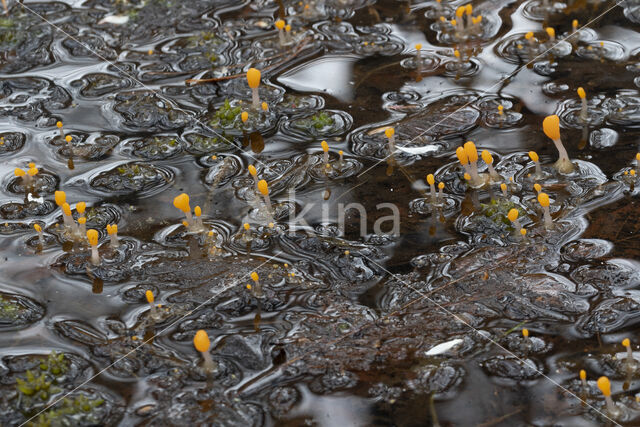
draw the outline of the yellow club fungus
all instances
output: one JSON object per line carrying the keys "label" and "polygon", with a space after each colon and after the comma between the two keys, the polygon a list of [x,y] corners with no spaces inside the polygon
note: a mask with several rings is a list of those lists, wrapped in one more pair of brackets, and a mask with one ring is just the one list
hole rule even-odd
{"label": "yellow club fungus", "polygon": [[107,224],[106,228],[107,232],[110,237],[110,247],[113,248],[117,248],[119,244],[118,235],[117,237],[118,228],[117,224]]}
{"label": "yellow club fungus", "polygon": [[493,161],[494,161],[492,156],[488,150],[483,150],[481,154],[481,156],[488,168],[489,174],[492,180],[496,181],[500,181],[501,179],[500,175],[496,172],[493,166]]}
{"label": "yellow club fungus", "polygon": [[284,46],[286,43],[285,35],[283,30],[284,30],[286,24],[284,20],[279,19],[275,21],[275,27],[277,28],[279,37],[279,42],[281,46]]}
{"label": "yellow club fungus", "polygon": [[254,68],[250,68],[246,74],[248,84],[252,91],[252,105],[254,109],[259,109],[261,104],[259,96],[259,88],[261,77],[261,72]]}
{"label": "yellow club fungus", "polygon": [[54,196],[56,205],[60,207],[66,202],[66,193],[63,191],[55,191],[55,192]]}
{"label": "yellow club fungus", "polygon": [[329,147],[326,141],[324,139],[321,143],[321,145],[323,152],[323,160],[328,169],[329,166]]}
{"label": "yellow club fungus", "polygon": [[444,182],[439,182],[438,185],[438,199],[440,204],[444,204],[444,189],[445,185]]}
{"label": "yellow club fungus", "polygon": [[542,188],[540,184],[539,183],[535,183],[533,187],[536,192],[537,193],[539,194],[542,190]]}
{"label": "yellow club fungus", "polygon": [[559,159],[554,165],[559,172],[564,173],[571,173],[574,169],[574,165],[572,164],[560,138],[560,132],[559,117],[556,115],[549,115],[543,121],[543,130],[546,136],[552,140],[559,153]]}
{"label": "yellow club fungus", "polygon": [[502,191],[504,197],[506,198],[508,195],[507,191],[507,187],[506,183],[501,183],[500,187]]}
{"label": "yellow club fungus", "polygon": [[572,32],[574,33],[578,30],[578,26],[579,24],[577,19],[574,19],[572,22]]}
{"label": "yellow club fungus", "polygon": [[264,203],[266,207],[268,214],[269,220],[270,220],[272,212],[273,212],[272,205],[270,199],[268,185],[266,181],[264,180],[259,180],[257,186],[258,190],[263,197]]}
{"label": "yellow club fungus", "polygon": [[262,287],[261,282],[260,284],[259,276],[256,272],[252,272],[250,276],[254,283],[253,290],[254,296],[255,296],[259,298],[263,296]]}
{"label": "yellow club fungus", "polygon": [[27,175],[32,178],[39,172],[38,168],[33,164],[29,164],[31,165],[27,171]]}
{"label": "yellow club fungus", "polygon": [[465,171],[465,173],[470,174],[469,158],[464,148],[459,146],[456,150],[456,155],[460,163],[463,167]]}
{"label": "yellow club fungus", "polygon": [[75,226],[75,222],[71,214],[71,210],[69,204],[65,202],[65,203],[62,204],[61,208],[63,216],[63,221],[65,225],[65,226],[70,232],[74,232],[76,231]]}
{"label": "yellow club fungus", "polygon": [[257,170],[254,165],[249,165],[248,168],[248,170],[253,179],[256,186],[258,185]]}
{"label": "yellow club fungus", "polygon": [[423,44],[417,43],[419,44],[415,44],[416,55],[415,56],[416,67],[420,70],[422,65],[421,53],[422,45]]}
{"label": "yellow club fungus", "polygon": [[624,340],[623,338],[622,344],[626,349],[627,354],[626,361],[626,366],[628,371],[633,371],[635,367],[635,361],[633,356],[633,352],[631,347],[630,340],[629,338],[625,338]]}
{"label": "yellow club fungus", "polygon": [[619,410],[616,405],[613,401],[611,395],[611,385],[609,379],[605,376],[601,376],[597,381],[597,385],[602,394],[604,395],[606,403],[607,411],[611,417],[616,418],[619,414]]}
{"label": "yellow club fungus", "polygon": [[552,221],[549,208],[550,204],[550,200],[548,195],[544,192],[540,192],[537,198],[539,203],[542,207],[544,212],[544,223],[546,228],[551,228],[553,224]]}
{"label": "yellow club fungus", "polygon": [[502,105],[498,105],[497,110],[498,108],[498,114],[501,116],[505,115],[504,114],[504,106]]}
{"label": "yellow club fungus", "polygon": [[204,330],[198,330],[194,337],[194,346],[197,351],[200,352],[204,360],[203,368],[207,373],[211,373],[215,370],[215,366],[209,351],[211,345],[210,340],[207,334]]}
{"label": "yellow club fungus", "polygon": [[521,236],[524,238],[526,237],[527,231],[525,228],[521,228],[520,231]]}
{"label": "yellow club fungus", "polygon": [[266,112],[267,110],[268,112],[268,106],[267,102],[262,102],[261,105],[262,110]]}
{"label": "yellow club fungus", "polygon": [[435,179],[433,174],[427,174],[426,178],[428,185],[429,183],[432,202],[433,204],[437,204],[437,197],[435,185]]}
{"label": "yellow club fungus", "polygon": [[191,225],[193,222],[191,210],[189,203],[189,197],[185,192],[174,198],[173,203],[174,207],[180,210],[185,214],[188,225]]}
{"label": "yellow club fungus", "polygon": [[200,232],[204,231],[204,227],[202,217],[202,210],[200,206],[195,206],[194,211],[195,219],[193,227],[193,231]]}
{"label": "yellow club fungus", "polygon": [[91,262],[93,265],[97,265],[100,263],[100,259],[98,251],[98,231],[94,229],[89,229],[86,233],[87,239],[91,248]]}
{"label": "yellow club fungus", "polygon": [[546,27],[545,30],[548,36],[550,41],[555,41],[555,29],[551,27]]}
{"label": "yellow club fungus", "polygon": [[44,238],[42,228],[39,224],[35,223],[33,226],[35,230],[38,234],[39,241],[40,245],[44,245]]}
{"label": "yellow club fungus", "polygon": [[522,229],[521,225],[518,219],[519,215],[518,209],[512,208],[508,213],[507,217],[514,227],[517,232],[521,229]]}
{"label": "yellow club fungus", "polygon": [[249,116],[248,112],[244,111],[241,114],[241,119],[242,123],[246,123],[247,121]]}
{"label": "yellow club fungus", "polygon": [[59,120],[56,124],[56,126],[59,130],[61,139],[62,138],[64,138],[64,136],[63,123],[60,121]]}
{"label": "yellow club fungus", "polygon": [[523,328],[522,330],[522,334],[524,338],[528,338],[529,336],[529,330],[527,328]]}
{"label": "yellow club fungus", "polygon": [[150,307],[150,316],[153,318],[157,318],[157,312],[156,307],[154,301],[154,295],[152,291],[148,289],[145,293],[145,295],[146,299]]}
{"label": "yellow club fungus", "polygon": [[539,157],[537,153],[534,151],[529,151],[528,155],[530,159],[534,162],[535,166],[535,175],[537,178],[541,178],[543,176],[541,168],[539,161]]}
{"label": "yellow club fungus", "polygon": [[588,121],[588,108],[585,90],[581,87],[580,86],[577,90],[578,95],[581,100],[581,109],[580,113],[579,118],[584,122]]}
{"label": "yellow club fungus", "polygon": [[585,370],[583,369],[581,369],[579,373],[579,378],[580,378],[583,390],[583,392],[586,392],[587,390],[587,374]]}
{"label": "yellow club fungus", "polygon": [[339,153],[338,168],[338,169],[342,169],[342,168],[344,161],[344,152],[341,150],[339,150],[338,155]]}
{"label": "yellow club fungus", "polygon": [[389,155],[393,155],[395,151],[395,129],[392,127],[387,127],[385,131],[385,136],[387,137],[388,141]]}
{"label": "yellow club fungus", "polygon": [[475,144],[471,141],[467,141],[464,145],[464,150],[468,160],[469,164],[469,173],[471,177],[471,182],[472,186],[477,187],[484,185],[484,180],[479,176],[477,167],[478,155],[477,150]]}
{"label": "yellow club fungus", "polygon": [[86,209],[86,202],[78,202],[76,205],[76,210],[80,216],[84,216]]}

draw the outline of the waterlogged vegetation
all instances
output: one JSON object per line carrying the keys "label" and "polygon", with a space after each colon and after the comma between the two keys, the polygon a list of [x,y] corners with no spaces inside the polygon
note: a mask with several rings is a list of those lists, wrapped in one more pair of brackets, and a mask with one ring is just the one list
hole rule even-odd
{"label": "waterlogged vegetation", "polygon": [[191,425],[259,426],[280,425],[587,426],[640,424],[640,216],[638,208],[640,153],[640,2],[595,0],[489,2],[365,0],[256,1],[90,0],[82,2],[8,2],[0,23],[0,159],[0,425],[68,426]]}

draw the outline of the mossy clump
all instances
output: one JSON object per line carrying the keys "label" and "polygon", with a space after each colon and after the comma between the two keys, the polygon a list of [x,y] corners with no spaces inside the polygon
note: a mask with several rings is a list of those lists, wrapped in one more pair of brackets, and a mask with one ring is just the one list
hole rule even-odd
{"label": "mossy clump", "polygon": [[210,122],[210,125],[215,128],[229,128],[236,127],[240,126],[239,116],[242,110],[240,106],[232,106],[229,100],[225,99],[224,103],[215,113],[213,118]]}
{"label": "mossy clump", "polygon": [[299,120],[297,124],[299,127],[308,129],[313,128],[317,130],[321,130],[330,127],[334,125],[335,121],[331,114],[324,111],[320,111],[306,118]]}
{"label": "mossy clump", "polygon": [[[63,354],[53,351],[39,365],[40,371],[26,370],[24,378],[16,378],[16,393],[17,403],[25,418],[30,418],[44,407],[51,405],[56,399],[55,395],[63,391],[57,384],[62,384],[66,380],[65,376],[69,369],[69,362]],[[79,394],[72,397],[65,397],[50,408],[39,415],[30,425],[37,426],[46,426],[92,424],[98,423],[102,417],[94,414],[94,409],[102,405],[105,401],[99,397],[92,399],[83,394]]]}
{"label": "mossy clump", "polygon": [[8,319],[12,320],[16,319],[20,312],[20,306],[8,299],[0,295],[0,319]]}
{"label": "mossy clump", "polygon": [[483,214],[497,224],[501,224],[510,225],[511,223],[508,218],[508,214],[511,209],[517,209],[520,217],[523,213],[519,206],[512,201],[500,198],[501,199],[492,199],[488,204],[481,204]]}

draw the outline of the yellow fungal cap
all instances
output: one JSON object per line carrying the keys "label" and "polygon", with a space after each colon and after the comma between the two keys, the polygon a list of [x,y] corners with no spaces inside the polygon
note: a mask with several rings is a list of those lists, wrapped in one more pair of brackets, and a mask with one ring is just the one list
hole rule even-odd
{"label": "yellow fungal cap", "polygon": [[539,161],[539,157],[537,153],[534,151],[530,151],[528,154],[530,158],[532,161],[537,163]]}
{"label": "yellow fungal cap", "polygon": [[460,54],[459,50],[455,49],[454,51],[454,55],[456,58],[460,58]]}
{"label": "yellow fungal cap", "polygon": [[551,115],[546,117],[543,121],[543,131],[547,137],[553,140],[560,140],[560,134],[559,117],[556,115]]}
{"label": "yellow fungal cap", "polygon": [[438,187],[440,190],[444,189],[445,185],[443,182],[439,182]]}
{"label": "yellow fungal cap", "polygon": [[636,161],[640,162],[640,152],[638,154],[637,152],[635,159],[636,157]]}
{"label": "yellow fungal cap", "polygon": [[258,70],[254,68],[250,68],[247,72],[247,81],[250,88],[258,88],[260,84],[261,76],[261,72]]}
{"label": "yellow fungal cap", "polygon": [[202,213],[200,206],[196,206],[194,209],[194,213],[196,217],[200,217]]}
{"label": "yellow fungal cap", "polygon": [[541,191],[538,195],[538,201],[542,207],[548,207],[550,204],[549,197],[546,193],[542,192]]}
{"label": "yellow fungal cap", "polygon": [[94,229],[90,229],[86,231],[86,236],[91,246],[97,246],[98,240],[98,231]]}
{"label": "yellow fungal cap", "polygon": [[29,164],[28,162],[28,167],[31,168],[35,168],[36,166],[36,164],[32,162],[30,162]]}
{"label": "yellow fungal cap", "polygon": [[421,50],[422,48],[422,44],[419,43],[415,45],[415,49],[417,50]]}
{"label": "yellow fungal cap", "polygon": [[86,208],[86,202],[78,202],[76,205],[76,210],[79,214],[83,214],[85,212]]}
{"label": "yellow fungal cap", "polygon": [[387,138],[391,138],[395,133],[395,129],[392,127],[387,127],[385,131],[385,135]]}
{"label": "yellow fungal cap", "polygon": [[30,176],[35,176],[38,172],[39,171],[38,168],[33,167],[29,169],[28,168],[27,174]]}
{"label": "yellow fungal cap", "polygon": [[459,146],[456,150],[456,155],[458,159],[463,166],[467,164],[468,164],[469,161],[468,156],[464,148]]}
{"label": "yellow fungal cap", "polygon": [[545,30],[549,37],[551,38],[555,38],[555,32],[554,28],[550,27],[547,27]]}
{"label": "yellow fungal cap", "polygon": [[493,158],[491,154],[487,150],[483,150],[481,154],[481,156],[484,162],[488,165],[493,163]]}
{"label": "yellow fungal cap", "polygon": [[603,394],[605,396],[610,396],[611,394],[611,388],[609,379],[605,376],[601,376],[597,381],[597,385],[599,389]]}
{"label": "yellow fungal cap", "polygon": [[478,158],[478,155],[477,150],[475,144],[471,141],[467,141],[464,145],[464,150],[467,155],[469,162],[477,162]]}
{"label": "yellow fungal cap", "polygon": [[470,16],[472,14],[473,8],[472,4],[470,3],[466,5],[465,9],[466,15]]}
{"label": "yellow fungal cap", "polygon": [[529,335],[529,333],[528,329],[524,328],[522,330],[522,334],[526,339]]}
{"label": "yellow fungal cap", "polygon": [[244,229],[248,231],[250,228],[250,224],[248,223],[244,223],[243,228],[244,226]]}
{"label": "yellow fungal cap", "polygon": [[189,223],[185,220],[183,220],[181,224],[185,227],[189,228],[187,227],[189,227]]}
{"label": "yellow fungal cap", "polygon": [[23,169],[19,168],[16,168],[14,171],[15,176],[22,177],[26,175],[26,173]]}
{"label": "yellow fungal cap", "polygon": [[190,211],[189,201],[189,197],[185,192],[174,198],[173,203],[174,207],[186,213]]}
{"label": "yellow fungal cap", "polygon": [[253,176],[255,176],[257,175],[257,171],[254,165],[249,165],[248,168],[249,173]]}
{"label": "yellow fungal cap", "polygon": [[579,20],[575,19],[572,22],[572,26],[574,29],[578,27],[578,21]]}
{"label": "yellow fungal cap", "polygon": [[580,86],[577,90],[577,92],[578,96],[582,99],[586,98],[586,94],[584,89],[581,87]]}
{"label": "yellow fungal cap", "polygon": [[459,6],[456,10],[456,14],[455,12],[456,17],[461,18],[465,12],[465,6]]}
{"label": "yellow fungal cap", "polygon": [[534,186],[534,190],[539,193],[542,189],[541,185],[539,183],[535,183]]}
{"label": "yellow fungal cap", "polygon": [[58,128],[62,128],[63,127],[63,123],[60,121],[59,120],[56,124],[56,125]]}
{"label": "yellow fungal cap", "polygon": [[33,226],[35,230],[39,233],[43,230],[42,229],[40,225],[38,224],[34,224]]}
{"label": "yellow fungal cap", "polygon": [[625,347],[629,347],[630,345],[630,340],[627,338],[626,338],[622,341],[622,345]]}
{"label": "yellow fungal cap", "polygon": [[468,181],[471,180],[471,177],[469,173],[464,173],[464,179]]}
{"label": "yellow fungal cap", "polygon": [[70,143],[72,141],[72,137],[69,135],[68,134],[65,138],[66,142]]}
{"label": "yellow fungal cap", "polygon": [[154,301],[154,296],[152,291],[151,290],[147,290],[145,293],[146,298],[148,303],[153,303]]}
{"label": "yellow fungal cap", "polygon": [[86,224],[87,219],[85,218],[87,217],[82,217],[78,218],[78,223],[81,224]]}
{"label": "yellow fungal cap", "polygon": [[324,152],[328,152],[329,151],[329,147],[326,141],[323,140],[321,143],[321,146]]}
{"label": "yellow fungal cap", "polygon": [[517,209],[513,208],[508,212],[508,219],[512,222],[518,219],[519,213]]}
{"label": "yellow fungal cap", "polygon": [[583,369],[581,369],[579,375],[581,380],[586,380],[586,371]]}
{"label": "yellow fungal cap", "polygon": [[264,180],[260,180],[258,183],[258,189],[261,194],[265,196],[266,196],[269,194],[268,185],[266,181]]}
{"label": "yellow fungal cap", "polygon": [[285,31],[288,32],[292,31],[291,30],[291,25],[287,24],[285,27]]}
{"label": "yellow fungal cap", "polygon": [[341,150],[339,150],[338,153],[341,157],[343,155],[343,151]]}
{"label": "yellow fungal cap", "polygon": [[248,119],[248,112],[244,111],[241,114],[241,119],[244,124]]}
{"label": "yellow fungal cap", "polygon": [[525,235],[526,237],[527,231],[525,228],[521,228],[520,230],[520,234],[524,237]]}
{"label": "yellow fungal cap", "polygon": [[530,31],[525,34],[525,39],[527,40],[531,40],[533,38],[534,34],[534,33]]}
{"label": "yellow fungal cap", "polygon": [[64,203],[62,206],[62,209],[65,215],[67,216],[71,216],[71,211],[70,207],[68,203]]}
{"label": "yellow fungal cap", "polygon": [[113,224],[111,225],[107,225],[107,231],[109,235],[116,234],[118,230],[117,224]]}
{"label": "yellow fungal cap", "polygon": [[282,30],[285,26],[285,22],[283,20],[279,19],[275,21],[275,26],[278,30]]}
{"label": "yellow fungal cap", "polygon": [[498,105],[498,107],[497,108],[500,113],[502,113],[504,109],[504,106],[502,105]]}
{"label": "yellow fungal cap", "polygon": [[457,22],[455,19],[452,19],[450,22],[452,26],[456,26]]}
{"label": "yellow fungal cap", "polygon": [[266,102],[262,102],[261,105],[261,107],[263,111],[267,111],[268,109],[268,104]]}
{"label": "yellow fungal cap", "polygon": [[426,178],[429,185],[434,185],[435,181],[434,176],[433,174],[428,174]]}
{"label": "yellow fungal cap", "polygon": [[501,183],[500,187],[502,191],[506,191],[507,187],[508,186],[504,183]]}
{"label": "yellow fungal cap", "polygon": [[252,272],[250,276],[251,276],[251,278],[254,282],[258,282],[259,278],[258,274],[256,272]]}
{"label": "yellow fungal cap", "polygon": [[210,346],[210,342],[209,338],[207,334],[204,330],[198,330],[194,337],[194,346],[196,350],[202,353],[207,352]]}

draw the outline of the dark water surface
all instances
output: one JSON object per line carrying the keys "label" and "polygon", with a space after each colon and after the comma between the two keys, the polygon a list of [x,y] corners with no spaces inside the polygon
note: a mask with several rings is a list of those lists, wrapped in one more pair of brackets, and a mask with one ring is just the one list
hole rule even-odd
{"label": "dark water surface", "polygon": [[[0,425],[353,425],[548,426],[640,425],[640,268],[638,179],[640,115],[640,1],[475,1],[464,32],[449,23],[461,2],[369,0],[263,1],[91,0],[87,1],[9,3],[10,13],[0,23]],[[498,179],[478,189],[468,183],[454,152],[468,140],[491,153]],[[93,265],[88,240],[67,230],[53,193],[63,190],[75,221],[82,216],[77,203],[86,201],[86,228],[98,230],[100,263]],[[541,128],[545,115],[558,114],[562,138],[576,171],[562,175],[553,166],[558,153]],[[172,200],[183,192],[190,196],[190,208],[202,207],[202,229],[187,228]],[[192,340],[200,328],[208,333],[215,370],[208,374]],[[267,109],[254,109],[245,73],[251,66],[263,70],[259,94]],[[274,225],[250,174],[249,164],[268,182]],[[595,381],[602,376],[610,378],[616,413],[609,412]],[[545,227],[535,183],[551,198],[552,228]],[[444,183],[444,194],[434,206],[425,175]],[[28,171],[30,161],[39,169],[29,183],[15,175],[16,167]],[[291,25],[282,45],[274,24],[279,17]],[[510,209],[518,209],[524,240],[506,216]],[[106,225],[118,224],[119,246],[111,247]],[[395,151],[391,157],[385,127],[395,128]],[[582,118],[578,87],[586,90],[587,116]],[[540,155],[541,176],[527,154],[532,149]],[[155,295],[155,316],[144,296],[148,289]],[[329,167],[324,166],[322,140],[329,144]],[[624,338],[629,338],[635,361],[627,360]],[[386,233],[397,209],[397,235]],[[263,296],[249,274],[257,272]],[[584,388],[578,375],[582,368],[588,377]],[[555,41],[544,28],[555,28]],[[472,28],[471,16],[483,18]]]}

